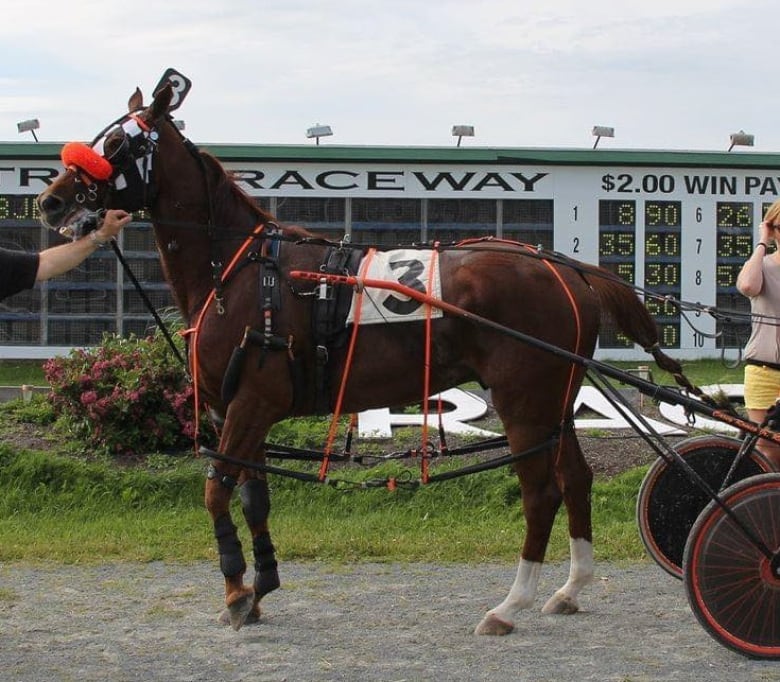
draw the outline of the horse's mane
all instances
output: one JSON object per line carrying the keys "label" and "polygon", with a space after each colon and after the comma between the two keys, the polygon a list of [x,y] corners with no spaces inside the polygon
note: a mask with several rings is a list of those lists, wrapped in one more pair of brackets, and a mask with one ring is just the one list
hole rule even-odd
{"label": "horse's mane", "polygon": [[[201,156],[207,168],[213,175],[216,180],[213,190],[214,194],[213,208],[218,224],[227,225],[239,225],[246,209],[257,218],[257,224],[277,223],[275,217],[269,212],[260,207],[236,182],[234,175],[225,169],[219,160],[208,152],[200,151]],[[297,238],[308,238],[316,236],[304,228],[294,225],[279,225],[285,234]]]}

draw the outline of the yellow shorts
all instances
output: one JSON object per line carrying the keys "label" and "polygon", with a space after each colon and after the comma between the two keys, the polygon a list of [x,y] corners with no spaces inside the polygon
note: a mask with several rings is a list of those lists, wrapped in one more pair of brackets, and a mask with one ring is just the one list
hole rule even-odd
{"label": "yellow shorts", "polygon": [[774,405],[780,395],[780,371],[763,366],[746,365],[744,375],[744,393],[745,407],[750,410],[765,410]]}

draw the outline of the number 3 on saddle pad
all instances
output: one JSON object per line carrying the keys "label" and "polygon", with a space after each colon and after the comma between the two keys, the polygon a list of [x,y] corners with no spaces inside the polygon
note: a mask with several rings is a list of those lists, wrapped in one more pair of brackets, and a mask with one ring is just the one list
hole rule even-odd
{"label": "number 3 on saddle pad", "polygon": [[[371,249],[360,263],[359,278],[373,279],[397,282],[402,285],[432,296],[441,300],[441,285],[438,267],[438,251],[408,250],[403,249],[380,252]],[[358,308],[360,311],[359,324],[371,324],[391,322],[405,322],[424,319],[428,317],[440,317],[444,314],[441,309],[433,308],[429,311],[427,305],[397,292],[375,288],[368,291],[355,293],[347,319],[348,324],[354,324]]]}

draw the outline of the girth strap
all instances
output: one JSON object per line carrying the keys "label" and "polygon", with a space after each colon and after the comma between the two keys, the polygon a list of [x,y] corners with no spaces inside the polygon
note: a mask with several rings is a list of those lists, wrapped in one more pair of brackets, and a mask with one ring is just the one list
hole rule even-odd
{"label": "girth strap", "polygon": [[[327,414],[331,412],[331,385],[329,381],[328,364],[332,350],[341,347],[347,342],[348,334],[346,323],[352,298],[352,289],[335,285],[322,281],[316,290],[312,305],[312,331],[314,343],[314,409],[316,414]],[[340,246],[328,249],[319,270],[324,274],[353,275],[357,273],[364,251],[358,248]]]}

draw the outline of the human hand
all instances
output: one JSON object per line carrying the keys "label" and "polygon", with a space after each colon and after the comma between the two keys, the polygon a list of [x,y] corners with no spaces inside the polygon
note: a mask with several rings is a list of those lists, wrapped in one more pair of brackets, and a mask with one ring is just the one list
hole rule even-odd
{"label": "human hand", "polygon": [[775,230],[773,226],[765,221],[760,224],[759,231],[759,242],[763,242],[767,245],[776,240]]}
{"label": "human hand", "polygon": [[108,209],[105,214],[100,228],[96,231],[96,235],[100,241],[105,242],[116,237],[121,230],[132,220],[132,214],[120,209]]}

